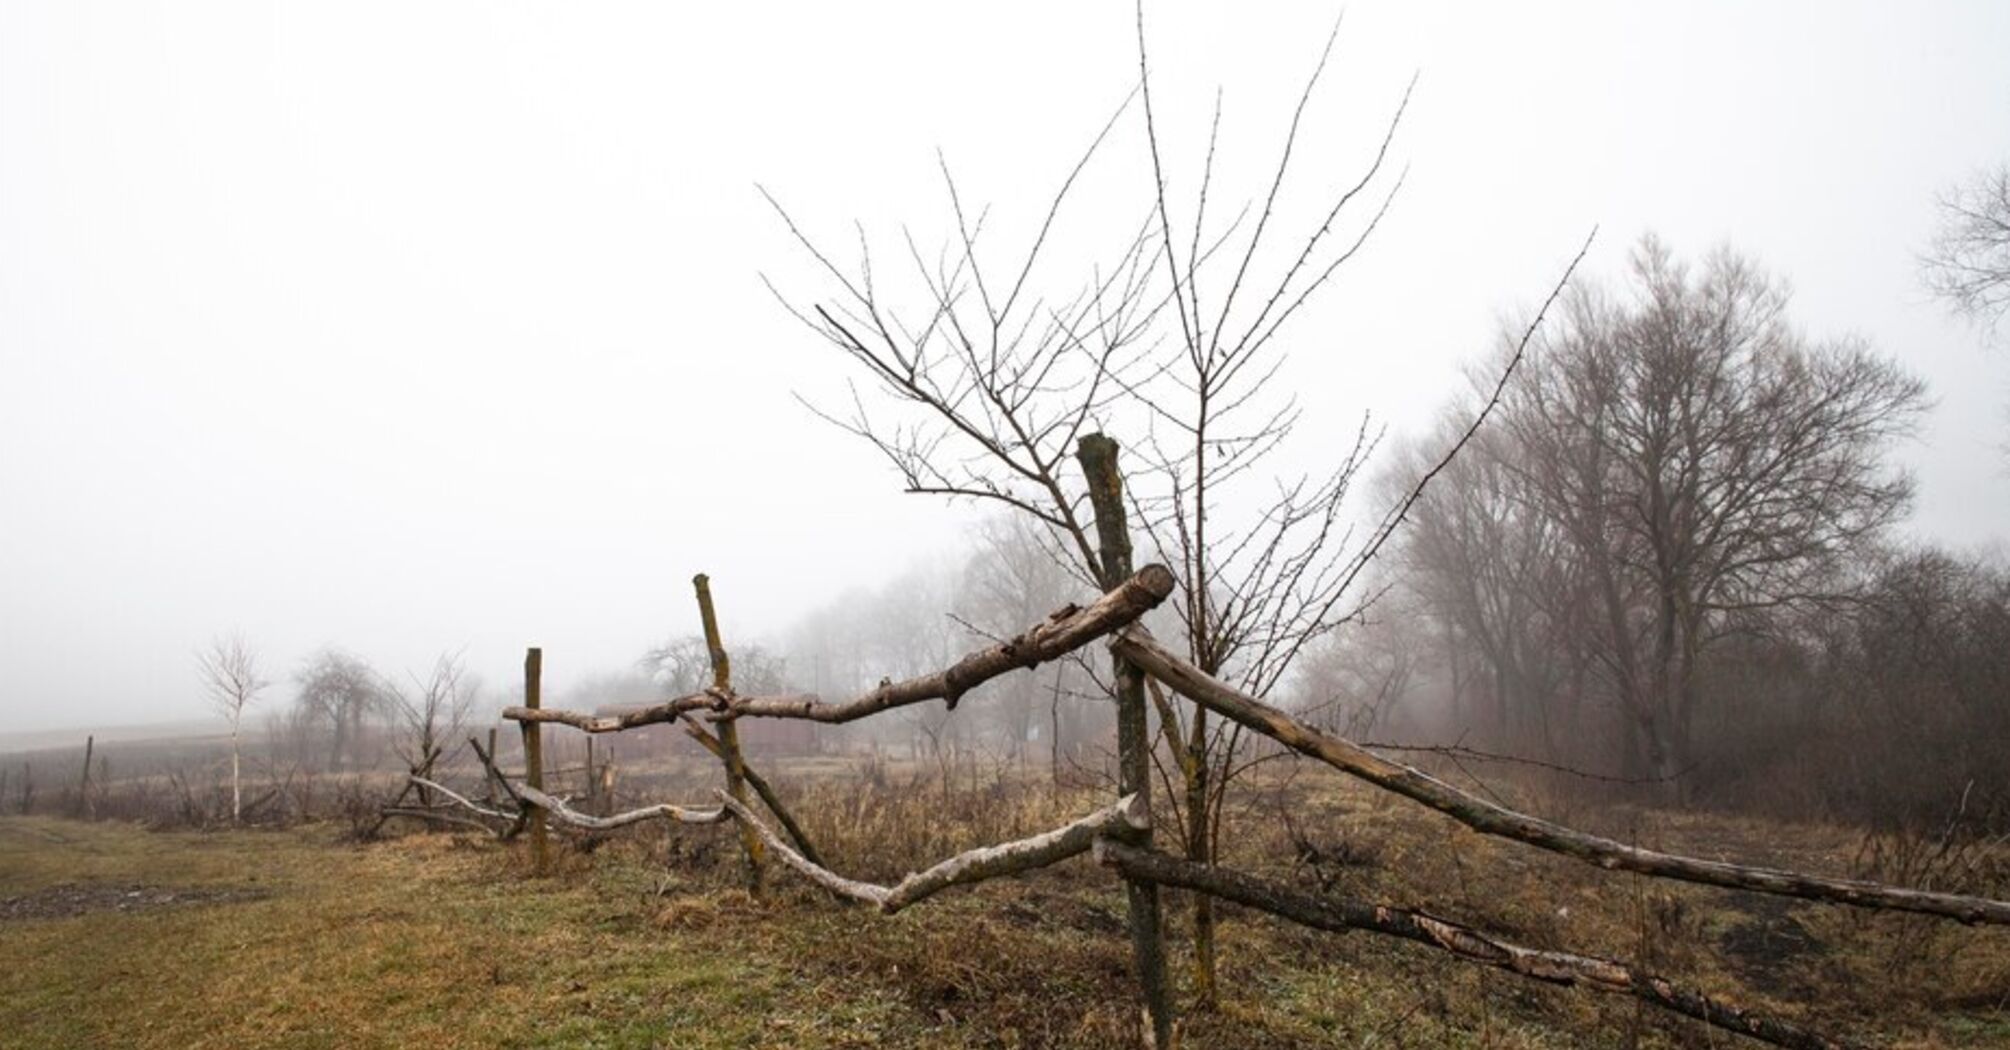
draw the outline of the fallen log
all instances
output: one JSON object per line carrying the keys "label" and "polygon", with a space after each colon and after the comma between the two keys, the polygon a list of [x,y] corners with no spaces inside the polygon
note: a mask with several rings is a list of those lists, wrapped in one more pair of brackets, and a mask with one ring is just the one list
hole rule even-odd
{"label": "fallen log", "polygon": [[1343,738],[1318,730],[1184,662],[1137,627],[1125,627],[1112,640],[1110,647],[1183,696],[1285,745],[1366,781],[1437,810],[1482,833],[1508,838],[1601,867],[1702,884],[1880,909],[1928,914],[1969,923],[2010,924],[2010,902],[1702,859],[1641,848],[1580,831],[1515,811],[1457,788],[1415,768],[1385,758]]}
{"label": "fallen log", "polygon": [[1409,910],[1344,898],[1314,895],[1244,873],[1203,865],[1155,851],[1140,850],[1104,837],[1093,846],[1096,860],[1125,876],[1203,893],[1314,927],[1335,932],[1365,930],[1428,945],[1471,961],[1543,982],[1629,996],[1722,1029],[1793,1050],[1854,1050],[1861,1045],[1826,1036],[1798,1025],[1745,1010],[1615,960],[1527,947],[1507,942],[1472,927]]}
{"label": "fallen log", "polygon": [[1089,850],[1099,837],[1147,825],[1150,817],[1135,794],[1060,828],[1030,838],[974,849],[951,857],[920,872],[910,874],[891,887],[850,879],[806,859],[748,808],[722,792],[716,792],[723,806],[762,837],[783,862],[823,888],[845,897],[871,904],[889,915],[949,888],[1047,866]]}

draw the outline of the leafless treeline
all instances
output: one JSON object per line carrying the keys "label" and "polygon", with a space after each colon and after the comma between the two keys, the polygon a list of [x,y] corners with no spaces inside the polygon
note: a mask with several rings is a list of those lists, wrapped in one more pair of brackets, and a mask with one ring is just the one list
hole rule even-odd
{"label": "leafless treeline", "polygon": [[[1910,481],[1888,458],[1922,412],[1926,390],[1889,359],[1854,341],[1811,341],[1791,325],[1782,284],[1726,249],[1687,267],[1650,238],[1636,250],[1631,278],[1622,289],[1578,282],[1500,396],[1494,419],[1439,476],[1414,510],[1386,596],[1362,626],[1341,634],[1300,687],[1337,722],[1407,743],[1464,744],[1637,782],[1685,800],[1881,822],[1937,821],[1965,802],[1968,816],[2010,820],[2001,771],[2010,761],[2010,574],[1994,562],[1900,544],[1890,530],[1909,505]],[[1384,483],[1400,491],[1412,483],[1432,442],[1392,466]],[[1470,399],[1448,409],[1447,432],[1472,415]],[[1498,368],[1483,372],[1481,400]]]}

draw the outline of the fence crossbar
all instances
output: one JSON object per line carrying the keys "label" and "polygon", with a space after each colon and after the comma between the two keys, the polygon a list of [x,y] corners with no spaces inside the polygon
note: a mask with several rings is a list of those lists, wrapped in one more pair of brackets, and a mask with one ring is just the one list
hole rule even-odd
{"label": "fence crossbar", "polygon": [[1087,606],[1067,605],[1010,639],[967,654],[944,670],[896,682],[886,681],[861,696],[843,702],[826,702],[815,696],[738,696],[716,690],[694,693],[620,715],[598,715],[561,709],[515,706],[504,709],[503,718],[521,723],[564,724],[588,733],[616,732],[675,720],[699,711],[712,721],[752,717],[808,720],[830,724],[845,723],[895,708],[938,699],[947,701],[952,709],[963,694],[989,680],[1012,671],[1031,668],[1058,659],[1133,622],[1171,596],[1175,578],[1164,565],[1147,566]]}
{"label": "fence crossbar", "polygon": [[1501,836],[1600,867],[1701,884],[1878,909],[1920,913],[1975,924],[2010,924],[2010,902],[1684,856],[1629,845],[1524,814],[1459,789],[1416,768],[1384,758],[1348,740],[1320,730],[1205,673],[1165,649],[1140,627],[1128,626],[1115,634],[1110,647],[1176,692],[1302,754],[1316,758],[1348,774],[1442,812],[1484,834]]}

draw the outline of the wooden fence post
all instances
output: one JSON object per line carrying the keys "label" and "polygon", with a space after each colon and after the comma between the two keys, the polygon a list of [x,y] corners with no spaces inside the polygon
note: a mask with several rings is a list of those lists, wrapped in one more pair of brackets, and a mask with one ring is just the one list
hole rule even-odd
{"label": "wooden fence post", "polygon": [[79,792],[79,810],[88,819],[95,819],[95,807],[91,797],[91,766],[94,750],[94,735],[87,735],[87,741],[84,757]]}
{"label": "wooden fence post", "polygon": [[[713,674],[713,688],[723,694],[731,694],[730,659],[722,643],[707,575],[700,573],[693,580]],[[748,801],[743,755],[738,740],[736,720],[729,719],[718,723],[718,740],[722,746],[728,794],[744,807]],[[739,827],[747,864],[747,882],[756,891],[760,887],[765,846],[756,831],[741,821]]]}
{"label": "wooden fence post", "polygon": [[[487,731],[488,744],[484,763],[490,763],[497,752],[497,744],[498,732],[497,727],[492,725]],[[484,776],[485,792],[485,801],[491,804],[496,802],[494,778]]]}
{"label": "wooden fence post", "polygon": [[[1117,466],[1118,444],[1101,433],[1082,436],[1076,454],[1085,477],[1094,514],[1101,559],[1101,584],[1107,592],[1123,584],[1132,575],[1132,552],[1124,503],[1122,478]],[[1173,1050],[1174,1020],[1166,972],[1159,893],[1156,883],[1132,878],[1126,882],[1130,930],[1145,1019],[1146,1044],[1158,1050]],[[1142,673],[1128,660],[1112,656],[1118,707],[1119,795],[1135,794],[1148,814],[1150,798],[1150,739]],[[1120,834],[1133,847],[1150,850],[1153,836],[1149,826]]]}
{"label": "wooden fence post", "polygon": [[[542,791],[544,784],[542,764],[541,723],[530,721],[521,723],[526,770],[525,781],[530,787]],[[546,812],[540,807],[532,810],[529,823],[534,872],[542,876],[549,871],[549,842]],[[541,648],[527,648],[524,666],[525,706],[534,710],[541,707]]]}

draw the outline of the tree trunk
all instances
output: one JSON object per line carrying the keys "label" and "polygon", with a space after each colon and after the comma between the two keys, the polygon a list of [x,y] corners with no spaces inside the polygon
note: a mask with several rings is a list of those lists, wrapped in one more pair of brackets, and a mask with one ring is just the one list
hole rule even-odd
{"label": "tree trunk", "polygon": [[[1207,710],[1197,707],[1194,712],[1188,745],[1189,761],[1185,764],[1186,814],[1188,818],[1187,853],[1189,861],[1210,866],[1214,859],[1209,783],[1210,765],[1207,732]],[[1198,1006],[1212,1010],[1217,1001],[1214,899],[1207,894],[1192,894],[1191,898],[1193,929],[1195,996]]]}
{"label": "tree trunk", "polygon": [[232,823],[236,824],[241,822],[242,803],[241,790],[241,763],[240,732],[237,720],[233,718],[232,741]]}

